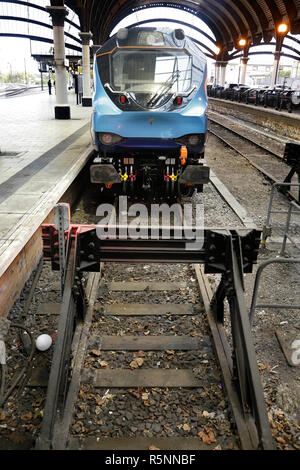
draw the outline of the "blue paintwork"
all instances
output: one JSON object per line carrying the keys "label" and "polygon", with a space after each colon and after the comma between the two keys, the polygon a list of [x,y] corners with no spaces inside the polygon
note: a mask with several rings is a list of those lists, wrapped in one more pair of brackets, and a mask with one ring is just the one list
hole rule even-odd
{"label": "blue paintwork", "polygon": [[[122,148],[133,148],[134,141],[137,148],[148,148],[147,139],[160,139],[164,140],[160,144],[156,143],[158,147],[175,148],[179,145],[169,140],[181,137],[187,134],[205,134],[207,129],[207,119],[206,115],[207,103],[207,98],[204,84],[207,72],[205,68],[203,75],[203,80],[198,89],[193,99],[189,102],[187,106],[176,110],[166,112],[162,112],[158,110],[144,111],[137,111],[124,112],[120,109],[111,101],[100,80],[97,68],[97,63],[95,62],[94,68],[95,86],[95,92],[93,102],[94,113],[93,118],[93,127],[95,132],[104,132],[117,134],[125,138],[142,139],[143,137],[144,143],[140,140],[121,143],[115,147]],[[150,146],[155,142],[149,142]]]}

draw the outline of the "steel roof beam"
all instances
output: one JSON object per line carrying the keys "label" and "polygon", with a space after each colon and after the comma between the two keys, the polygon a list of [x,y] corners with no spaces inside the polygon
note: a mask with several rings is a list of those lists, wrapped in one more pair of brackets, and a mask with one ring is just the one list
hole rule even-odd
{"label": "steel roof beam", "polygon": [[[204,2],[200,0],[187,0],[175,1],[161,0],[157,2],[142,0],[104,0],[100,1],[92,0],[65,0],[65,4],[75,11],[79,16],[81,23],[82,29],[87,31],[91,30],[97,43],[103,43],[108,37],[110,32],[121,20],[140,7],[153,8],[161,6],[180,8],[189,12],[202,20],[208,25],[215,35],[217,44],[223,49],[232,50],[233,46],[237,47],[238,40],[243,36],[255,45],[259,44],[262,38],[268,44],[276,35],[276,26],[283,21],[289,22],[290,30],[292,34],[300,33],[300,4],[294,0],[208,0]],[[62,4],[64,0],[52,0],[51,3]]]}
{"label": "steel roof beam", "polygon": [[[263,54],[270,55],[274,55],[274,53],[270,51],[258,51],[256,52],[249,52],[248,55],[265,55]],[[281,56],[282,56],[286,57],[291,58],[297,61],[300,61],[300,57],[295,56],[290,54],[282,53],[281,52]],[[243,55],[241,54],[230,58],[229,61],[234,59],[243,57]]]}
{"label": "steel roof beam", "polygon": [[[44,23],[36,20],[33,20],[29,18],[18,17],[10,16],[0,16],[0,20],[7,20],[24,22],[28,23],[47,28],[51,30],[53,29],[51,24]],[[71,39],[81,44],[81,43],[80,39],[76,37],[65,31],[64,34]]]}
{"label": "steel roof beam", "polygon": [[[7,37],[26,38],[35,41],[43,42],[53,44],[53,39],[45,38],[38,36],[29,35],[16,33],[0,33],[0,37]],[[69,49],[74,50],[80,52],[82,52],[82,48],[77,46],[66,43],[65,42],[65,47]]]}
{"label": "steel roof beam", "polygon": [[[233,25],[229,19],[228,24],[227,24],[223,17],[216,10],[210,6],[209,2],[205,2],[205,4],[201,6],[201,10],[197,11],[195,9],[195,16],[201,17],[203,15],[210,19],[211,25],[216,25],[222,36],[222,45],[237,41],[239,34],[234,25]],[[126,1],[126,5],[122,8],[118,10],[118,14],[114,16],[114,11],[112,10],[106,19],[105,23],[103,25],[103,37],[101,42],[107,38],[110,32],[118,23],[121,19],[127,16],[136,3],[136,0],[132,0],[130,1]],[[182,7],[190,2],[182,0]],[[156,8],[155,3],[152,7],[151,2],[147,8]],[[215,26],[212,29],[216,36]],[[172,3],[168,3],[169,6]]]}
{"label": "steel roof beam", "polygon": [[[31,3],[27,1],[17,0],[1,0],[2,3],[10,3],[17,4],[28,7],[37,9],[46,13],[47,13],[44,7],[42,7],[39,5]],[[65,21],[67,22],[77,29],[80,30],[80,27],[76,24],[70,20],[66,18]]]}

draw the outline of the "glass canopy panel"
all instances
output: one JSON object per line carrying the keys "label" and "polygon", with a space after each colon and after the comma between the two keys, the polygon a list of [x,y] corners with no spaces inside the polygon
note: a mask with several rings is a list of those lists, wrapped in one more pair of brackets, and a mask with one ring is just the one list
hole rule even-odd
{"label": "glass canopy panel", "polygon": [[[50,4],[49,0],[30,0],[28,6],[6,2],[0,2],[0,16],[24,19],[24,21],[16,20],[8,20],[2,19],[0,22],[0,33],[17,34],[25,34],[49,39],[53,39],[52,24],[51,17],[47,11],[39,9],[44,8]],[[66,42],[71,45],[77,45],[77,48],[81,43],[78,34],[80,30],[78,16],[69,9],[69,14],[65,23],[65,32],[74,37],[66,36]],[[37,21],[45,25],[37,25],[27,20]],[[69,21],[73,22],[77,27],[72,25]],[[41,8],[35,8],[33,5],[34,5]]]}

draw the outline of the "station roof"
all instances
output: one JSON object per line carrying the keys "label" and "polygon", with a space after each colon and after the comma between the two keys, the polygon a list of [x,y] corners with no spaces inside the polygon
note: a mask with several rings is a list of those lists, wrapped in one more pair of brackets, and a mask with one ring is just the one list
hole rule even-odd
{"label": "station roof", "polygon": [[[0,39],[4,37],[9,37],[23,39],[31,39],[30,47],[31,55],[34,56],[53,54],[53,30],[52,21],[49,14],[45,8],[50,3],[49,0],[0,0]],[[77,56],[81,56],[82,44],[78,34],[82,28],[75,12],[69,15],[66,19],[64,31],[66,55],[70,57]]]}
{"label": "station roof", "polygon": [[62,5],[63,3],[77,13],[80,19],[82,31],[92,31],[94,44],[102,44],[108,37],[113,28],[123,19],[132,12],[154,7],[175,7],[193,13],[207,24],[215,35],[217,44],[223,49],[230,51],[238,47],[239,39],[246,38],[252,46],[264,42],[269,43],[276,34],[276,29],[280,23],[286,23],[291,34],[300,34],[300,0],[184,0],[174,1],[162,0],[158,1],[144,0],[104,0],[100,1],[88,0],[51,0],[51,5]]}

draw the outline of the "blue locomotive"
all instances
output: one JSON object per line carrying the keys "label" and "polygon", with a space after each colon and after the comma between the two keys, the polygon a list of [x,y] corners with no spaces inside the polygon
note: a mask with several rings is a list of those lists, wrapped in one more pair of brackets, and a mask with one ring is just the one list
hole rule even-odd
{"label": "blue locomotive", "polygon": [[209,168],[203,163],[207,126],[207,96],[206,92],[207,68],[205,56],[193,41],[180,28],[170,32],[161,31],[154,28],[122,28],[96,52],[94,66],[95,92],[93,102],[93,121],[94,143],[98,154],[90,168],[91,181],[115,193],[136,196],[147,196],[152,200],[159,198],[167,199],[190,193],[194,187],[201,191],[203,186],[209,179]]}

